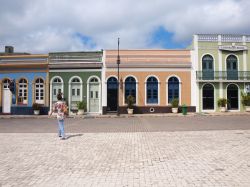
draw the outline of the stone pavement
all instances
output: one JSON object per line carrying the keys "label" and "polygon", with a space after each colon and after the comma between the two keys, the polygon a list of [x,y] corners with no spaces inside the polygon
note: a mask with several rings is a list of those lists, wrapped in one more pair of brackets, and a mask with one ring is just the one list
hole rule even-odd
{"label": "stone pavement", "polygon": [[[120,114],[118,117],[115,112],[114,114],[107,114],[103,115],[97,114],[93,114],[75,115],[71,115],[67,117],[70,118],[119,118],[138,117],[178,117],[185,116],[181,113],[176,113],[178,114],[170,113],[158,113],[134,114],[130,115],[126,114]],[[198,116],[202,115],[203,116],[245,116],[250,116],[250,112],[206,112],[203,112],[199,113],[187,113],[186,117]],[[6,119],[15,118],[19,119],[26,118],[30,118],[41,119],[48,118],[48,116],[46,115],[1,115],[0,113],[0,119]]]}
{"label": "stone pavement", "polygon": [[59,140],[54,133],[0,133],[0,186],[49,186],[53,187],[58,186],[106,186],[110,187],[115,186],[160,186],[164,187],[169,186],[246,186],[250,186],[250,130],[222,130],[218,131],[190,131],[168,132],[124,132],[102,133],[70,133],[67,140]]}

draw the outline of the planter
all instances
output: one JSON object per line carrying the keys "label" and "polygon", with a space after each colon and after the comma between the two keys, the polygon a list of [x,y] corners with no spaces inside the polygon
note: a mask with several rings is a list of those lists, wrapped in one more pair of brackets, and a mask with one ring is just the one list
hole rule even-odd
{"label": "planter", "polygon": [[79,109],[77,113],[79,115],[83,115],[84,114],[84,110],[83,109]]}
{"label": "planter", "polygon": [[226,107],[220,107],[220,111],[222,112],[226,112],[227,111]]}
{"label": "planter", "polygon": [[40,114],[40,110],[34,110],[34,115],[39,115]]}
{"label": "planter", "polygon": [[172,113],[178,113],[178,108],[172,108]]}
{"label": "planter", "polygon": [[250,106],[245,106],[246,110],[246,112],[250,112]]}
{"label": "planter", "polygon": [[133,109],[129,109],[128,107],[127,111],[129,115],[132,115],[133,113]]}

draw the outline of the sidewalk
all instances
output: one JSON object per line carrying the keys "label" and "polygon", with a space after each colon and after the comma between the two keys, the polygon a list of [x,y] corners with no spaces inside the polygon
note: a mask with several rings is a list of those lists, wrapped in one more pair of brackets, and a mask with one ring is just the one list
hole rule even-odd
{"label": "sidewalk", "polygon": [[[236,116],[243,115],[241,116],[249,115],[250,117],[250,113],[248,112],[215,112],[211,113],[188,113],[187,115],[183,115],[182,113],[175,114],[171,113],[163,113],[145,114],[135,114],[131,115],[125,114],[121,114],[118,116],[115,114],[97,115],[99,114],[89,114],[78,116],[80,115],[71,115],[67,117],[70,118],[119,118],[138,117],[184,117],[203,116],[232,116],[232,115]],[[0,115],[0,119],[5,119],[14,118],[18,119],[25,118],[30,118],[39,119],[48,118],[48,115]],[[50,118],[54,118],[56,116],[54,116]]]}

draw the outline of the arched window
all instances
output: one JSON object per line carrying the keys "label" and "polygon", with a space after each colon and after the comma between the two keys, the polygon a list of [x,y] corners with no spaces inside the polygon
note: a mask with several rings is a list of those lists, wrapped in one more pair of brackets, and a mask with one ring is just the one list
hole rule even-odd
{"label": "arched window", "polygon": [[93,77],[95,78],[91,78],[90,83],[98,83],[99,82],[97,78]]}
{"label": "arched window", "polygon": [[57,78],[55,78],[53,82],[54,83],[61,83],[61,79]]}
{"label": "arched window", "polygon": [[214,78],[214,72],[213,61],[214,61],[212,56],[210,55],[204,55],[202,59],[202,79],[205,80],[213,80]]}
{"label": "arched window", "polygon": [[147,80],[146,86],[147,88],[146,87],[147,91],[147,103],[150,104],[158,104],[158,80],[154,77],[149,77]]}
{"label": "arched window", "polygon": [[22,79],[19,80],[18,96],[18,103],[23,104],[27,104],[28,100],[27,101],[28,92],[27,94],[28,90],[28,87],[27,80],[22,78]]}
{"label": "arched window", "polygon": [[44,85],[44,80],[42,78],[38,78],[37,80],[36,78],[35,85],[35,102],[37,103],[44,104],[44,93],[45,95],[44,90],[45,86]]}
{"label": "arched window", "polygon": [[135,101],[136,104],[136,81],[134,77],[127,77],[125,81],[125,103],[127,103],[126,101],[128,96],[130,95],[134,97]]}
{"label": "arched window", "polygon": [[238,110],[239,108],[239,98],[238,87],[234,84],[230,84],[227,88],[227,93],[228,105],[228,109],[231,110]]}
{"label": "arched window", "polygon": [[77,110],[77,102],[81,101],[82,97],[81,99],[81,91],[82,93],[81,84],[81,80],[77,77],[75,77],[71,80],[70,85],[71,93],[71,97],[69,98],[70,102],[71,111],[72,110]]}
{"label": "arched window", "polygon": [[10,80],[8,79],[4,79],[3,84],[3,88],[5,89],[9,88],[9,86]]}
{"label": "arched window", "polygon": [[203,86],[202,93],[203,109],[204,110],[213,110],[214,108],[214,87],[210,84],[206,84]]}
{"label": "arched window", "polygon": [[236,56],[234,55],[229,55],[227,58],[226,62],[227,66],[227,80],[237,80],[238,78],[238,61]]}
{"label": "arched window", "polygon": [[77,98],[80,98],[80,88],[81,84],[80,86],[80,80],[78,78],[74,78],[71,82],[71,93],[72,99],[75,98],[73,99]]}
{"label": "arched window", "polygon": [[59,93],[63,93],[63,83],[61,78],[57,77],[53,79],[52,86],[52,104],[57,101],[57,94]]}
{"label": "arched window", "polygon": [[116,78],[114,77],[110,77],[107,81],[107,111],[117,111],[117,105],[118,99],[117,101],[118,87],[118,82]]}
{"label": "arched window", "polygon": [[173,99],[178,99],[179,101],[179,82],[178,78],[174,77],[170,77],[168,80],[168,103],[171,103]]}

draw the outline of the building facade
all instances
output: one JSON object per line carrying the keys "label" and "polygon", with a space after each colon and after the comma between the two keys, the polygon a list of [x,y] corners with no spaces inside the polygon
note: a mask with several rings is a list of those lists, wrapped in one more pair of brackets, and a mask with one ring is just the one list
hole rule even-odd
{"label": "building facade", "polygon": [[217,105],[218,98],[226,98],[228,101],[227,107],[229,111],[244,111],[244,108],[241,103],[241,93],[244,93],[248,91],[250,86],[250,62],[249,64],[250,56],[248,50],[250,46],[250,35],[235,35],[215,34],[217,35],[209,34],[199,34],[194,36],[192,47],[193,47],[192,54],[192,65],[193,69],[192,74],[192,97],[195,99],[193,104],[197,106],[197,112],[214,112],[219,111],[219,107]]}
{"label": "building facade", "polygon": [[[32,107],[33,103],[38,103],[42,105],[40,112],[42,114],[47,114],[49,106],[49,97],[48,90],[49,92],[48,75],[48,55],[35,55],[25,54],[21,55],[17,54],[9,54],[5,55],[0,55],[0,85],[1,89],[0,96],[0,113],[5,114],[25,114],[33,114],[33,110]],[[10,85],[11,81],[14,89],[11,93],[10,89]]]}
{"label": "building facade", "polygon": [[195,107],[191,105],[191,55],[189,50],[120,50],[120,55],[119,82],[118,84],[117,61],[117,50],[107,50],[103,52],[105,54],[103,71],[105,72],[103,75],[103,113],[116,112],[117,110],[117,93],[119,88],[119,111],[122,113],[127,113],[126,109],[127,109],[126,99],[128,95],[132,95],[135,99],[135,113],[154,113],[171,112],[170,102],[175,98],[179,98],[179,105],[186,104],[189,111],[195,111]]}
{"label": "building facade", "polygon": [[57,101],[56,97],[59,92],[63,93],[63,96],[69,107],[70,114],[73,114],[77,112],[77,102],[82,101],[86,102],[87,109],[86,113],[101,114],[102,112],[101,101],[101,92],[102,60],[102,51],[97,51],[93,52],[75,52],[49,53],[49,66],[50,88],[50,107],[52,107],[52,104]]}

